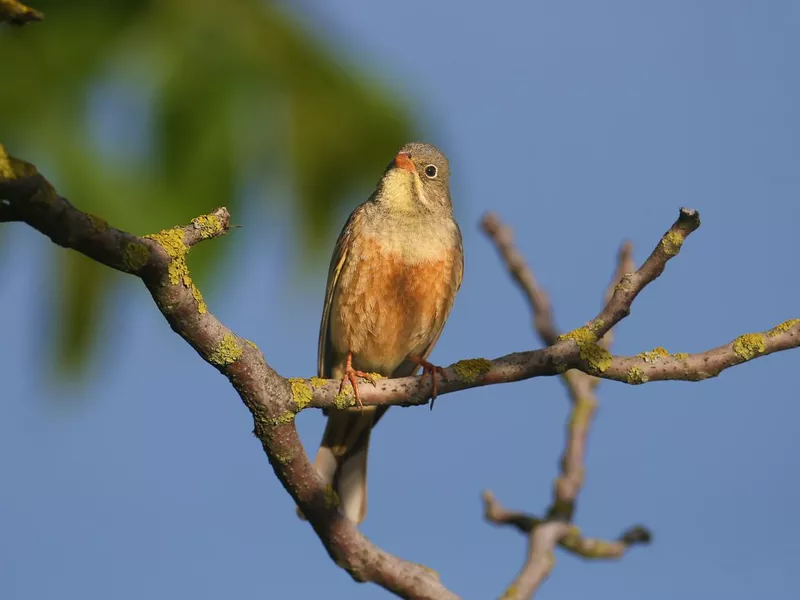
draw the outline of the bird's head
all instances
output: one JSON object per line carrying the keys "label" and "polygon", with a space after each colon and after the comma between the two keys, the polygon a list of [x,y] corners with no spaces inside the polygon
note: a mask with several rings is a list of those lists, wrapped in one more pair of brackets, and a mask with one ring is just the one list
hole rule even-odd
{"label": "bird's head", "polygon": [[380,184],[379,202],[386,204],[389,209],[401,211],[431,212],[451,211],[451,204],[449,186],[449,161],[439,149],[429,144],[418,142],[413,142],[402,146],[384,172]]}

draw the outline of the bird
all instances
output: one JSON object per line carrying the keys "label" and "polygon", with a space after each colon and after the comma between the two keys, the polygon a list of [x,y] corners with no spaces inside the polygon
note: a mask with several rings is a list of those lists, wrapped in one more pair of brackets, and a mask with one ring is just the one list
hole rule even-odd
{"label": "bird", "polygon": [[350,214],[337,240],[329,268],[318,342],[318,377],[341,380],[340,394],[350,383],[356,405],[343,409],[326,409],[327,421],[314,466],[321,479],[335,490],[343,516],[359,525],[367,514],[367,458],[371,430],[389,407],[362,406],[358,378],[374,383],[375,376],[400,377],[416,375],[420,368],[433,379],[432,403],[436,396],[441,368],[426,361],[444,328],[462,281],[464,266],[462,233],[454,217],[449,186],[450,170],[448,158],[436,147],[426,143],[414,142],[402,146],[387,166],[370,197]]}

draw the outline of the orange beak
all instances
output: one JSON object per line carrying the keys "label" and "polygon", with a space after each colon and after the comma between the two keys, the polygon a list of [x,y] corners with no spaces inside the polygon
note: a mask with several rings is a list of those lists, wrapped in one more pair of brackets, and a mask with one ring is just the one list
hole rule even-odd
{"label": "orange beak", "polygon": [[412,173],[416,172],[416,168],[414,164],[411,160],[409,154],[401,152],[397,154],[394,160],[395,167],[398,168],[403,169]]}

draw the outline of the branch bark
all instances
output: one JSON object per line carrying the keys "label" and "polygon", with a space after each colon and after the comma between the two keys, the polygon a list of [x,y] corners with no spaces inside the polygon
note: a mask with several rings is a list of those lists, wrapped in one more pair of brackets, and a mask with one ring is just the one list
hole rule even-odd
{"label": "branch bark", "polygon": [[[648,529],[640,525],[633,526],[628,529],[615,540],[605,540],[597,538],[585,537],[581,534],[580,529],[573,525],[567,533],[558,540],[558,545],[564,550],[586,559],[614,559],[621,558],[629,547],[638,544],[645,544],[651,542],[651,535]],[[483,493],[484,511],[484,518],[490,523],[502,526],[512,526],[522,533],[528,535],[547,520],[522,512],[508,510],[499,503],[489,490]]]}
{"label": "branch bark", "polygon": [[[572,525],[578,495],[584,480],[586,447],[588,435],[598,403],[595,390],[600,379],[573,369],[561,375],[571,401],[571,412],[567,426],[565,446],[560,463],[560,474],[553,485],[553,500],[544,520],[522,513],[515,513],[502,508],[490,491],[484,492],[484,512],[486,520],[495,524],[512,524],[529,536],[528,554],[522,569],[502,597],[507,600],[520,600],[533,597],[554,566],[554,550],[557,545],[586,558],[619,558],[629,546],[621,540],[612,542],[583,537],[578,528]],[[544,345],[551,345],[557,341],[559,336],[549,298],[544,288],[538,285],[532,271],[514,245],[512,229],[502,223],[496,215],[487,212],[481,222],[482,228],[497,249],[510,275],[528,299],[533,315],[534,328]],[[625,242],[618,253],[616,270],[605,296],[605,304],[610,302],[617,287],[624,277],[635,270],[631,245]],[[605,351],[610,349],[613,329],[597,342]],[[650,534],[643,528],[639,528],[649,542]]]}
{"label": "branch bark", "polygon": [[[602,379],[608,379],[633,385],[666,380],[699,381],[717,376],[723,371],[753,359],[800,346],[800,319],[790,319],[766,331],[741,335],[730,342],[701,353],[670,353],[661,346],[632,356],[612,356],[601,341],[617,323],[630,314],[632,303],[641,291],[661,275],[668,261],[678,254],[686,238],[700,226],[699,214],[694,210],[682,208],[676,221],[664,235],[640,268],[623,276],[599,314],[582,327],[556,337],[556,341],[546,348],[509,354],[492,360],[481,358],[462,360],[443,370],[443,380],[438,383],[438,396],[443,396],[453,392],[486,385],[519,381],[542,376],[560,375],[571,369]],[[431,389],[429,378],[408,377],[379,381],[373,386],[365,385],[359,389],[364,406],[409,406],[425,404],[430,399]],[[310,389],[303,388],[303,407],[326,408],[342,408],[356,405],[351,393],[338,394],[339,381],[312,378],[308,380],[296,379]],[[546,336],[556,335],[554,330]]]}

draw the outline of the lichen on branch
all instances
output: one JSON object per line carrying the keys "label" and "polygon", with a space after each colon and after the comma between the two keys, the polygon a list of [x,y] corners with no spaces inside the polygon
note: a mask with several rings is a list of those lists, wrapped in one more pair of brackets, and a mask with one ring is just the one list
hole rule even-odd
{"label": "lichen on branch", "polygon": [[12,25],[23,25],[31,22],[44,20],[44,14],[23,4],[17,0],[0,0],[0,23],[6,22]]}

